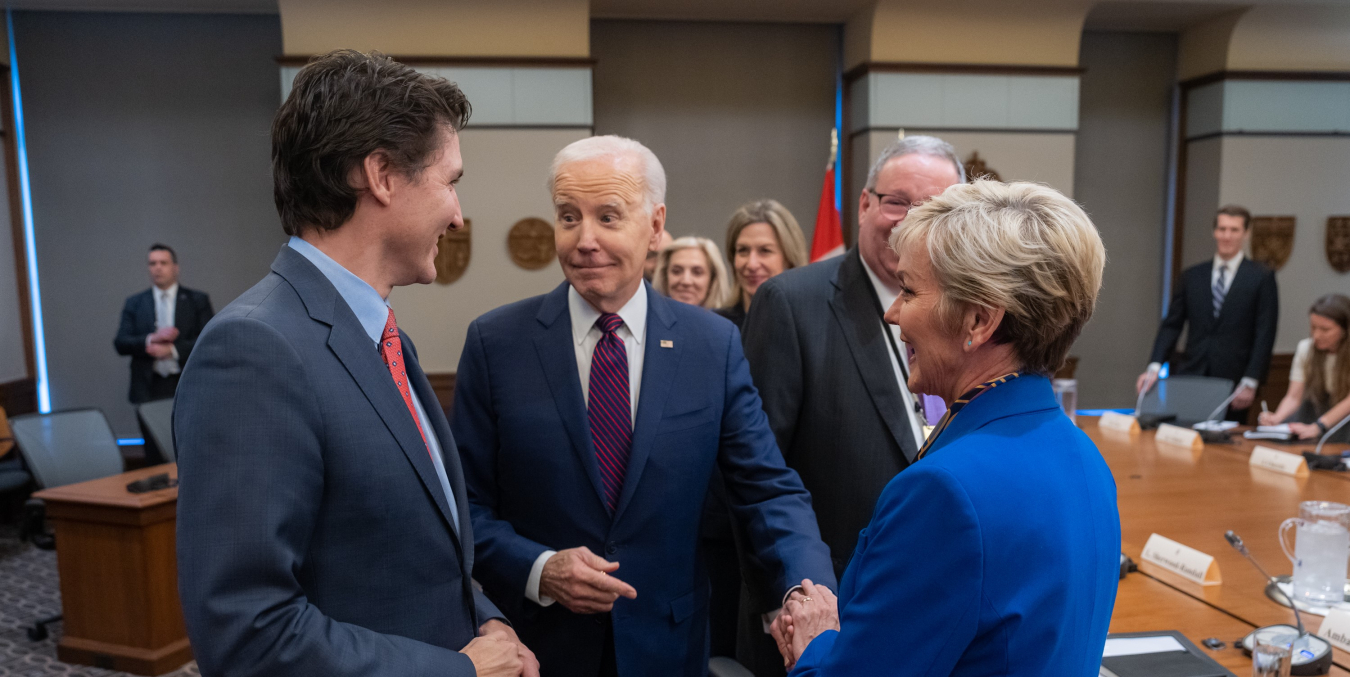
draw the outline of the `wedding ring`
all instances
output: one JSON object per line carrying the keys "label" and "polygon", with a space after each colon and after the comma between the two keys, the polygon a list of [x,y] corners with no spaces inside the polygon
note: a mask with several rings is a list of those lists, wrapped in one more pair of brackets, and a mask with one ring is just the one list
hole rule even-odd
{"label": "wedding ring", "polygon": [[813,599],[809,596],[803,596],[802,599],[803,602],[809,602]]}

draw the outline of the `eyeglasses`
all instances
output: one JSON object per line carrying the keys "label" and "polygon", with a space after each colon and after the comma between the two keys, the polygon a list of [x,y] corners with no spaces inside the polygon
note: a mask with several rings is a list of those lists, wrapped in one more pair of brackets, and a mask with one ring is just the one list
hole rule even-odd
{"label": "eyeglasses", "polygon": [[903,220],[913,205],[908,199],[899,194],[885,194],[879,193],[874,189],[867,189],[871,194],[878,199],[882,215],[888,219]]}

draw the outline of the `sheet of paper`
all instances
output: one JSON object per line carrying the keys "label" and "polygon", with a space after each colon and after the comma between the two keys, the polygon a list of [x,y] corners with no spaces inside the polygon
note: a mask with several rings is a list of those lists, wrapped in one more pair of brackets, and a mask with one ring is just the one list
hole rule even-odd
{"label": "sheet of paper", "polygon": [[1167,635],[1147,637],[1107,638],[1105,645],[1103,658],[1122,656],[1179,651],[1187,651],[1173,636]]}

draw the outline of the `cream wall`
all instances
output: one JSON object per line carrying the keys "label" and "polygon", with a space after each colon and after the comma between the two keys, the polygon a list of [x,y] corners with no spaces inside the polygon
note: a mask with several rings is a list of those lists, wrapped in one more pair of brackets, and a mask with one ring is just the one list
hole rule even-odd
{"label": "cream wall", "polygon": [[1253,7],[1243,15],[1234,28],[1229,45],[1227,70],[1343,71],[1350,67],[1350,9],[1344,2],[1326,5],[1263,5]]}
{"label": "cream wall", "polygon": [[1084,20],[1092,4],[1091,0],[1042,0],[1035,2],[1000,0],[969,0],[957,6],[944,0],[878,0],[870,19],[860,18],[850,22],[849,29],[863,34],[852,39],[871,46],[866,58],[856,46],[848,52],[849,67],[865,60],[951,64],[999,64],[1045,66],[1073,66],[1077,64],[1080,37]]}
{"label": "cream wall", "polygon": [[586,129],[468,129],[461,132],[461,148],[466,174],[459,187],[465,217],[472,221],[471,261],[464,275],[451,285],[432,284],[396,288],[389,298],[401,325],[414,340],[423,369],[431,373],[456,371],[469,323],[483,313],[502,305],[548,292],[564,279],[557,261],[539,271],[527,271],[512,263],[507,252],[507,232],[520,218],[537,217],[552,223],[552,206],[545,185],[551,159],[564,145],[590,135]]}
{"label": "cream wall", "polygon": [[453,3],[436,0],[383,0],[375,4],[364,0],[279,0],[285,54],[305,56],[324,53],[339,48],[374,49],[400,56],[566,57],[586,57],[589,53],[589,12],[587,0],[457,0]]}

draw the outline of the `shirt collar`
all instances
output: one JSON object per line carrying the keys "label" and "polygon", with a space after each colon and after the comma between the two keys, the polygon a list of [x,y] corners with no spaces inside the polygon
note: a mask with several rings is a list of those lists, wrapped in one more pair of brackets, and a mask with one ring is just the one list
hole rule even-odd
{"label": "shirt collar", "polygon": [[1244,259],[1245,252],[1241,250],[1231,259],[1225,261],[1216,254],[1213,261],[1213,268],[1225,267],[1230,275],[1236,272],[1237,268]]}
{"label": "shirt collar", "polygon": [[[602,314],[597,310],[577,292],[575,288],[569,285],[568,290],[568,304],[572,325],[572,331],[575,344],[580,346]],[[647,283],[644,282],[624,306],[617,313],[639,345],[643,344],[647,315]]]}
{"label": "shirt collar", "polygon": [[883,312],[891,307],[898,296],[897,292],[890,289],[874,272],[867,263],[865,259],[862,259],[863,268],[872,284],[883,309]]}
{"label": "shirt collar", "polygon": [[180,285],[176,282],[166,290],[162,290],[157,287],[153,287],[153,294],[158,298],[164,298],[165,294],[167,293],[169,299],[176,299]]}
{"label": "shirt collar", "polygon": [[380,336],[387,323],[390,310],[387,301],[369,284],[348,270],[310,243],[293,235],[287,245],[303,256],[316,266],[319,270],[333,285],[355,315],[372,342],[378,342]]}

